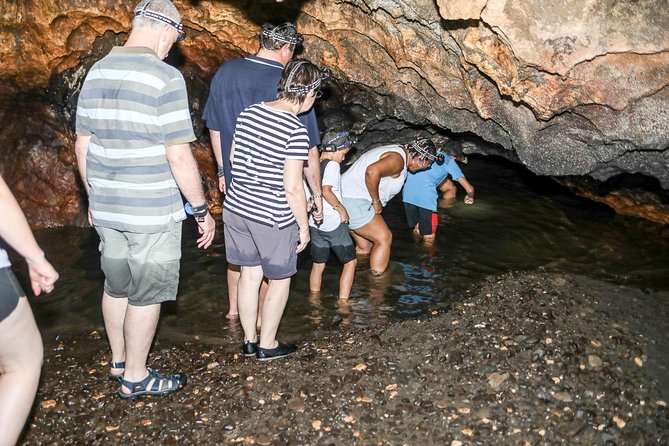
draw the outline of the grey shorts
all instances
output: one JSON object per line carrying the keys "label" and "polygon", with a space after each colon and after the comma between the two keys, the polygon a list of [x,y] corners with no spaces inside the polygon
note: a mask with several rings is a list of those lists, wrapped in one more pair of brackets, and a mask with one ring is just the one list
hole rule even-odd
{"label": "grey shorts", "polygon": [[124,232],[108,228],[96,227],[100,239],[101,267],[105,277],[104,291],[111,297],[128,298],[128,304],[136,306],[146,306],[176,299],[178,284],[181,253],[181,223],[177,223],[170,231],[162,233],[146,234]]}
{"label": "grey shorts", "polygon": [[261,266],[265,277],[277,280],[290,277],[297,272],[297,256],[296,251],[299,240],[298,225],[293,224],[286,228],[280,230],[277,226],[271,227],[251,221],[228,211],[223,211],[225,245],[227,261],[231,264],[241,266]]}
{"label": "grey shorts", "polygon": [[347,263],[356,258],[355,246],[349,232],[348,224],[342,222],[335,230],[327,232],[314,227],[310,227],[311,243],[311,254],[313,263],[327,263],[329,259],[329,255],[331,250],[342,264]]}
{"label": "grey shorts", "polygon": [[0,269],[0,323],[11,314],[17,307],[20,298],[24,298],[26,295],[15,276],[9,267]]}

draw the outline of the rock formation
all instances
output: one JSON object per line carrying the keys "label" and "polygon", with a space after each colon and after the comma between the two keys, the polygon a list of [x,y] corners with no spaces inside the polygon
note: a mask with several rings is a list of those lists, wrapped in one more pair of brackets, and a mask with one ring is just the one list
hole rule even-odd
{"label": "rock formation", "polygon": [[[256,51],[258,28],[265,21],[294,20],[305,37],[304,57],[333,69],[336,78],[320,107],[323,126],[344,125],[361,135],[362,145],[406,137],[418,132],[430,132],[436,140],[464,139],[467,152],[501,155],[521,163],[536,174],[562,177],[561,181],[622,211],[669,224],[669,207],[663,199],[669,187],[669,3],[658,0],[567,0],[560,2],[538,2],[530,0],[306,0],[221,2],[176,0],[190,37],[180,44],[172,61],[180,66],[189,84],[194,122],[200,138],[194,149],[205,175],[212,203],[219,201],[209,144],[201,118],[211,77],[222,61]],[[3,119],[0,170],[38,227],[82,223],[82,198],[73,155],[73,113],[79,86],[91,64],[124,39],[132,17],[133,2],[74,0],[0,0],[0,81],[0,112]],[[605,182],[629,175],[640,177],[660,195],[624,190],[594,192],[581,178]]]}

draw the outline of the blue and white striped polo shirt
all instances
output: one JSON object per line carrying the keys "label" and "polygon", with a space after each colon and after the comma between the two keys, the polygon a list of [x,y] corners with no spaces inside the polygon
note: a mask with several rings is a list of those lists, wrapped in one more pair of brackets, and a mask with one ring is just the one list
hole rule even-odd
{"label": "blue and white striped polo shirt", "polygon": [[153,50],[142,47],[114,47],[110,53],[91,68],[82,86],[77,107],[76,131],[78,135],[91,136],[86,162],[87,180],[90,185],[89,205],[94,225],[124,231],[142,233],[166,232],[178,221],[185,219],[182,199],[166,157],[166,147],[195,141],[184,79],[180,72],[162,61]]}
{"label": "blue and white striped polo shirt", "polygon": [[292,113],[272,108],[260,102],[247,108],[238,116],[234,139],[235,147],[232,163],[232,182],[224,201],[224,209],[252,221],[269,226],[277,225],[281,230],[295,222],[295,218],[289,206],[286,198],[283,178],[285,161],[291,159],[304,161],[308,159],[309,137],[307,130],[297,117]]}

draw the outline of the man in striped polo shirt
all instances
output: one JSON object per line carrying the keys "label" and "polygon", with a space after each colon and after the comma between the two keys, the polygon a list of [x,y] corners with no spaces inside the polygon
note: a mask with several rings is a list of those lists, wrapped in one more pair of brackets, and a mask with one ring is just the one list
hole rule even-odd
{"label": "man in striped polo shirt", "polygon": [[115,48],[90,69],[79,95],[76,126],[77,138],[75,147],[80,174],[89,197],[89,220],[100,236],[101,264],[105,277],[102,305],[106,330],[112,352],[109,378],[120,383],[119,396],[123,398],[172,393],[186,383],[184,374],[161,374],[146,367],[147,357],[156,329],[162,302],[176,299],[181,251],[181,222],[186,218],[181,193],[191,203],[201,236],[197,241],[198,247],[206,249],[212,243],[216,223],[208,213],[197,165],[188,143],[195,140],[184,79],[180,72],[163,61],[174,43],[185,36],[179,13],[170,0],[144,0],[137,5],[130,35],[124,46]]}

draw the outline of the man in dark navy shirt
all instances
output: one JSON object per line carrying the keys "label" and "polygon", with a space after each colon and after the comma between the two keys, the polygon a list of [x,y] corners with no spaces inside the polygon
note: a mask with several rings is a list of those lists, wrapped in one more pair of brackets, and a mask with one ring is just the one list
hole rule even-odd
{"label": "man in dark navy shirt", "polygon": [[[204,118],[210,133],[214,155],[218,164],[219,190],[225,194],[231,180],[230,150],[237,118],[244,109],[252,104],[276,99],[280,77],[285,64],[292,59],[296,46],[302,43],[302,37],[291,23],[276,25],[264,24],[260,38],[260,48],[256,55],[241,59],[232,59],[224,63],[219,69],[212,80],[209,96],[205,109]],[[298,117],[307,129],[310,141],[309,159],[304,171],[307,182],[315,199],[316,209],[313,214],[316,220],[322,219],[322,201],[318,146],[320,142],[320,136],[315,114],[312,109]],[[237,316],[237,284],[239,280],[239,266],[229,265],[227,275],[228,292],[230,307],[227,318]]]}

